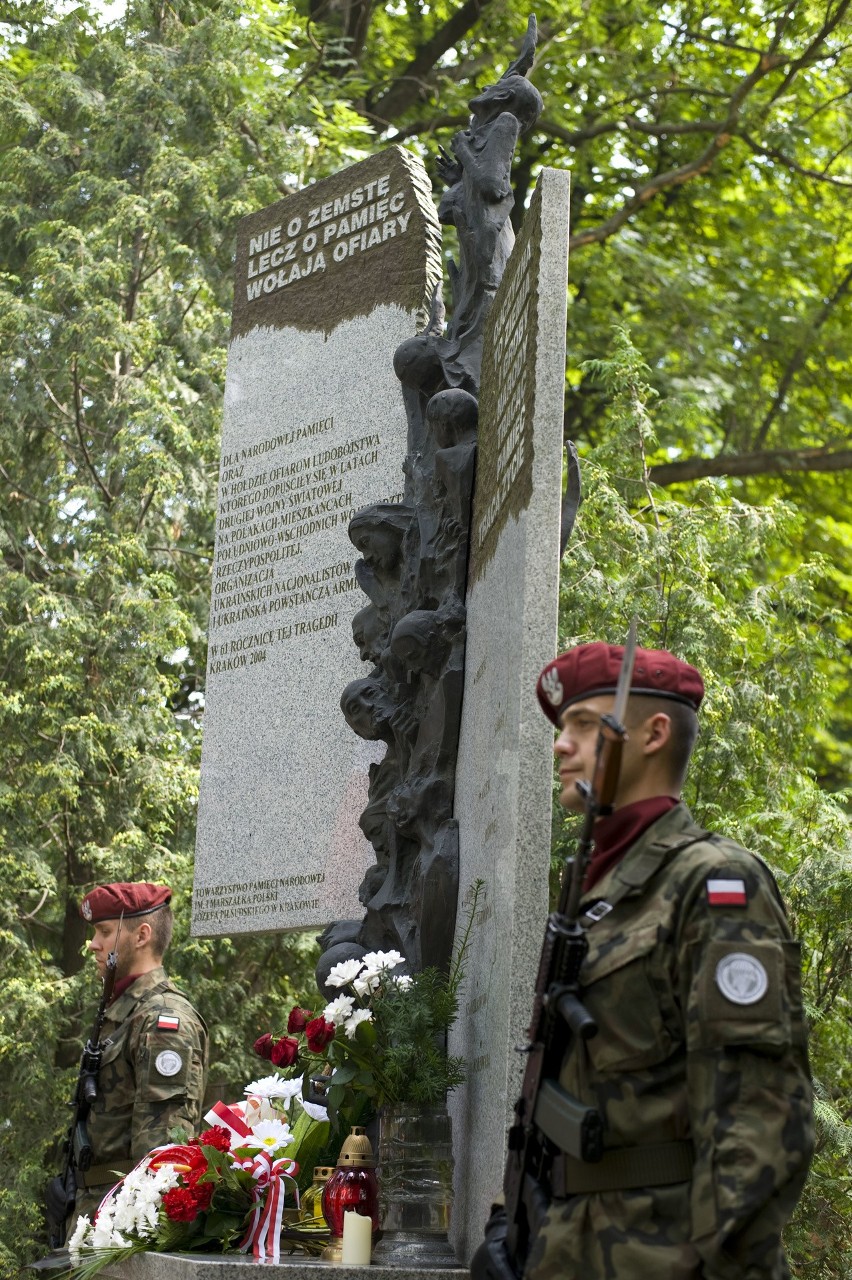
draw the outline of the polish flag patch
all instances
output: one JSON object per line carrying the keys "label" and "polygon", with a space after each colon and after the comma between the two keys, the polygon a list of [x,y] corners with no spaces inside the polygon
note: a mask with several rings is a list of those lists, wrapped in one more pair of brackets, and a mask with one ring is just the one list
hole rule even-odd
{"label": "polish flag patch", "polygon": [[707,903],[712,906],[730,905],[741,906],[747,905],[747,896],[745,883],[743,879],[711,878],[706,881]]}
{"label": "polish flag patch", "polygon": [[158,1018],[157,1030],[164,1031],[178,1031],[180,1022],[180,1017],[167,1013],[161,1013]]}

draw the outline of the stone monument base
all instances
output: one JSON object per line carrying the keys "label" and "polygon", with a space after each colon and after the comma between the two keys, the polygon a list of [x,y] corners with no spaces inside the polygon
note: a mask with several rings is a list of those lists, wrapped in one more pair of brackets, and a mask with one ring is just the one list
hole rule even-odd
{"label": "stone monument base", "polygon": [[248,1280],[248,1268],[264,1266],[264,1280],[330,1280],[331,1275],[336,1280],[383,1280],[469,1280],[469,1271],[459,1266],[448,1268],[418,1268],[406,1265],[392,1265],[379,1262],[365,1268],[322,1261],[297,1254],[285,1256],[280,1263],[262,1262],[242,1254],[191,1254],[141,1253],[123,1263],[106,1267],[101,1274],[107,1280]]}

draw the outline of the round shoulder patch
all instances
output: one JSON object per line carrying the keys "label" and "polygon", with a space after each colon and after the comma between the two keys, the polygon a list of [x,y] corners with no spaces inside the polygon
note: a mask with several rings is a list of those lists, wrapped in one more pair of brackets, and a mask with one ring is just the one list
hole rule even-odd
{"label": "round shoulder patch", "polygon": [[164,1050],[158,1054],[155,1060],[155,1066],[160,1075],[166,1077],[170,1077],[176,1075],[180,1071],[183,1064],[180,1054],[172,1050]]}
{"label": "round shoulder patch", "polygon": [[731,1002],[740,1005],[751,1005],[761,1000],[768,990],[768,976],[764,965],[756,958],[745,953],[732,952],[721,959],[716,966],[715,981],[722,995]]}

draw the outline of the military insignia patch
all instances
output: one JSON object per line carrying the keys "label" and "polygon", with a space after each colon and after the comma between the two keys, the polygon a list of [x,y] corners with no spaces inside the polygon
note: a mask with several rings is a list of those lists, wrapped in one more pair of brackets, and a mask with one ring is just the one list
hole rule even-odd
{"label": "military insignia patch", "polygon": [[748,899],[744,880],[731,878],[709,878],[706,882],[706,891],[708,904],[712,906],[727,905],[746,906]]}
{"label": "military insignia patch", "polygon": [[158,1054],[155,1060],[155,1066],[160,1075],[166,1077],[170,1077],[176,1075],[180,1071],[183,1064],[181,1056],[176,1052],[172,1050],[164,1050]]}
{"label": "military insignia patch", "polygon": [[166,1012],[159,1014],[157,1025],[157,1030],[164,1030],[175,1031],[179,1030],[180,1020],[178,1016]]}
{"label": "military insignia patch", "polygon": [[551,704],[555,707],[559,706],[564,699],[564,689],[557,672],[555,668],[550,668],[541,676],[541,687],[546,696]]}
{"label": "military insignia patch", "polygon": [[92,918],[92,909],[88,899],[84,899],[81,905],[81,912],[84,918],[87,922],[91,922]]}
{"label": "military insignia patch", "polygon": [[716,984],[724,997],[733,1003],[740,1005],[752,1005],[762,999],[768,990],[768,975],[765,967],[758,959],[745,953],[733,952],[721,959],[717,965],[715,975]]}

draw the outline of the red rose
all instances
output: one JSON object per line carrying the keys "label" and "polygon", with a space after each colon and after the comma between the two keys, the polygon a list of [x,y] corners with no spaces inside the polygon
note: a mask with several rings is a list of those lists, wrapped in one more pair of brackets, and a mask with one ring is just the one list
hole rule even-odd
{"label": "red rose", "polygon": [[322,1052],[325,1048],[334,1038],[336,1029],[334,1024],[325,1020],[321,1015],[306,1024],[305,1031],[308,1047],[311,1052],[318,1053]]}
{"label": "red rose", "polygon": [[272,1046],[270,1058],[274,1066],[290,1066],[297,1060],[299,1046],[297,1040],[291,1037],[284,1037]]}
{"label": "red rose", "polygon": [[306,1025],[313,1016],[311,1011],[297,1006],[291,1010],[288,1018],[287,1031],[293,1033],[300,1033],[305,1030]]}
{"label": "red rose", "polygon": [[272,1055],[272,1047],[273,1039],[270,1033],[265,1033],[254,1042],[254,1050],[262,1059],[270,1060]]}
{"label": "red rose", "polygon": [[175,1187],[166,1192],[163,1198],[163,1206],[169,1219],[178,1222],[191,1222],[197,1217],[198,1209],[195,1194],[188,1189],[181,1187]]}

